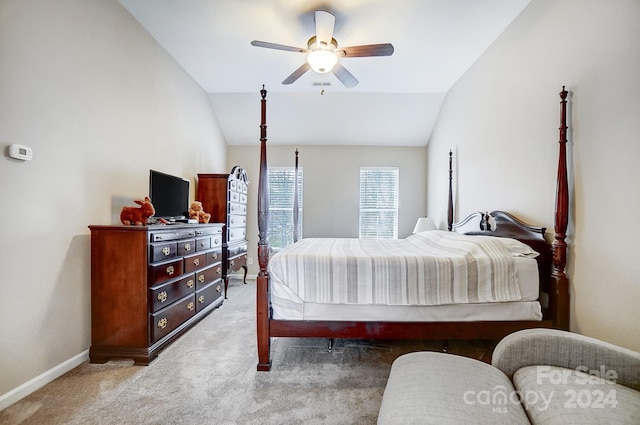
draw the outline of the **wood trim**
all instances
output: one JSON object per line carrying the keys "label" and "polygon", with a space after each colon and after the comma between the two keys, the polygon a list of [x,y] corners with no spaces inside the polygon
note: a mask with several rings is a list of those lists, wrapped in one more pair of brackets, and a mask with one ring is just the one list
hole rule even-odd
{"label": "wood trim", "polygon": [[364,339],[399,340],[433,340],[458,339],[462,340],[477,339],[479,334],[484,339],[499,339],[515,331],[528,328],[553,327],[552,320],[535,321],[480,321],[458,322],[373,322],[351,321],[300,321],[270,320],[270,336],[275,337],[304,337],[327,338]]}

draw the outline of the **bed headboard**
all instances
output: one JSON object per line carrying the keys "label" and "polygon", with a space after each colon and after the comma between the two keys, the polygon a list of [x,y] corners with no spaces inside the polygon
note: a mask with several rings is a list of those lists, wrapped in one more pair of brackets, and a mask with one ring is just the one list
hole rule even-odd
{"label": "bed headboard", "polygon": [[[541,288],[544,291],[548,291],[548,283],[551,276],[553,253],[552,247],[545,238],[546,228],[534,226],[527,224],[508,213],[503,211],[493,211],[491,212],[476,212],[471,214],[461,221],[457,223],[452,223],[452,230],[456,232],[471,235],[483,235],[501,237],[506,237],[516,239],[528,245],[533,249],[540,254],[537,258],[540,276]],[[486,228],[487,216],[491,217],[491,231]]]}
{"label": "bed headboard", "polygon": [[[517,239],[536,240],[545,240],[544,236],[547,228],[541,227],[533,226],[523,222],[507,212],[501,211],[493,211],[489,213],[477,212],[471,214],[463,220],[457,223],[452,223],[452,230],[458,233],[473,234],[484,234],[502,237],[509,237]],[[491,222],[489,228],[482,223]],[[492,217],[487,221],[486,216]]]}

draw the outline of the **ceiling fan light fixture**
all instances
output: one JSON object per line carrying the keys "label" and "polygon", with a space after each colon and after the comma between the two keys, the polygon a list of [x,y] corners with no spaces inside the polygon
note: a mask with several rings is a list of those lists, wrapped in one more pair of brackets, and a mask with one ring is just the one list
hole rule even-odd
{"label": "ceiling fan light fixture", "polygon": [[389,43],[352,46],[339,49],[337,41],[333,37],[335,17],[332,13],[322,10],[315,10],[316,34],[309,38],[306,49],[290,46],[256,40],[251,41],[253,46],[306,54],[306,61],[281,83],[287,85],[296,81],[310,69],[317,73],[323,74],[332,72],[343,85],[348,88],[356,87],[358,80],[339,62],[339,58],[347,57],[352,58],[360,57],[389,56],[393,54],[394,50],[393,45]]}
{"label": "ceiling fan light fixture", "polygon": [[312,51],[308,54],[306,59],[312,70],[318,73],[326,73],[331,72],[334,67],[338,61],[338,57],[333,51],[329,50],[320,49]]}

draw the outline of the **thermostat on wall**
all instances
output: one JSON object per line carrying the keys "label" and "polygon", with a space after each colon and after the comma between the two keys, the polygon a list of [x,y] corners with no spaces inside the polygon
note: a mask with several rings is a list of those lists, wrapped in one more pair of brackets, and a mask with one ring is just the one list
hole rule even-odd
{"label": "thermostat on wall", "polygon": [[27,161],[33,159],[33,154],[32,149],[26,146],[18,144],[11,144],[9,147],[9,153],[10,157],[21,160]]}

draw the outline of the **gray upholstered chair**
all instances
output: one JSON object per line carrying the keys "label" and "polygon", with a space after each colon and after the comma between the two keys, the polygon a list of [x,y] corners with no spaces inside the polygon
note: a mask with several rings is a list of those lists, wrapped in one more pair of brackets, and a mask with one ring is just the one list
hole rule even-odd
{"label": "gray upholstered chair", "polygon": [[394,362],[384,394],[378,418],[378,425],[403,424],[555,424],[640,424],[640,354],[605,342],[564,331],[544,329],[531,329],[517,332],[506,337],[495,348],[491,365],[475,360],[449,354],[429,352],[411,353],[400,357]]}

